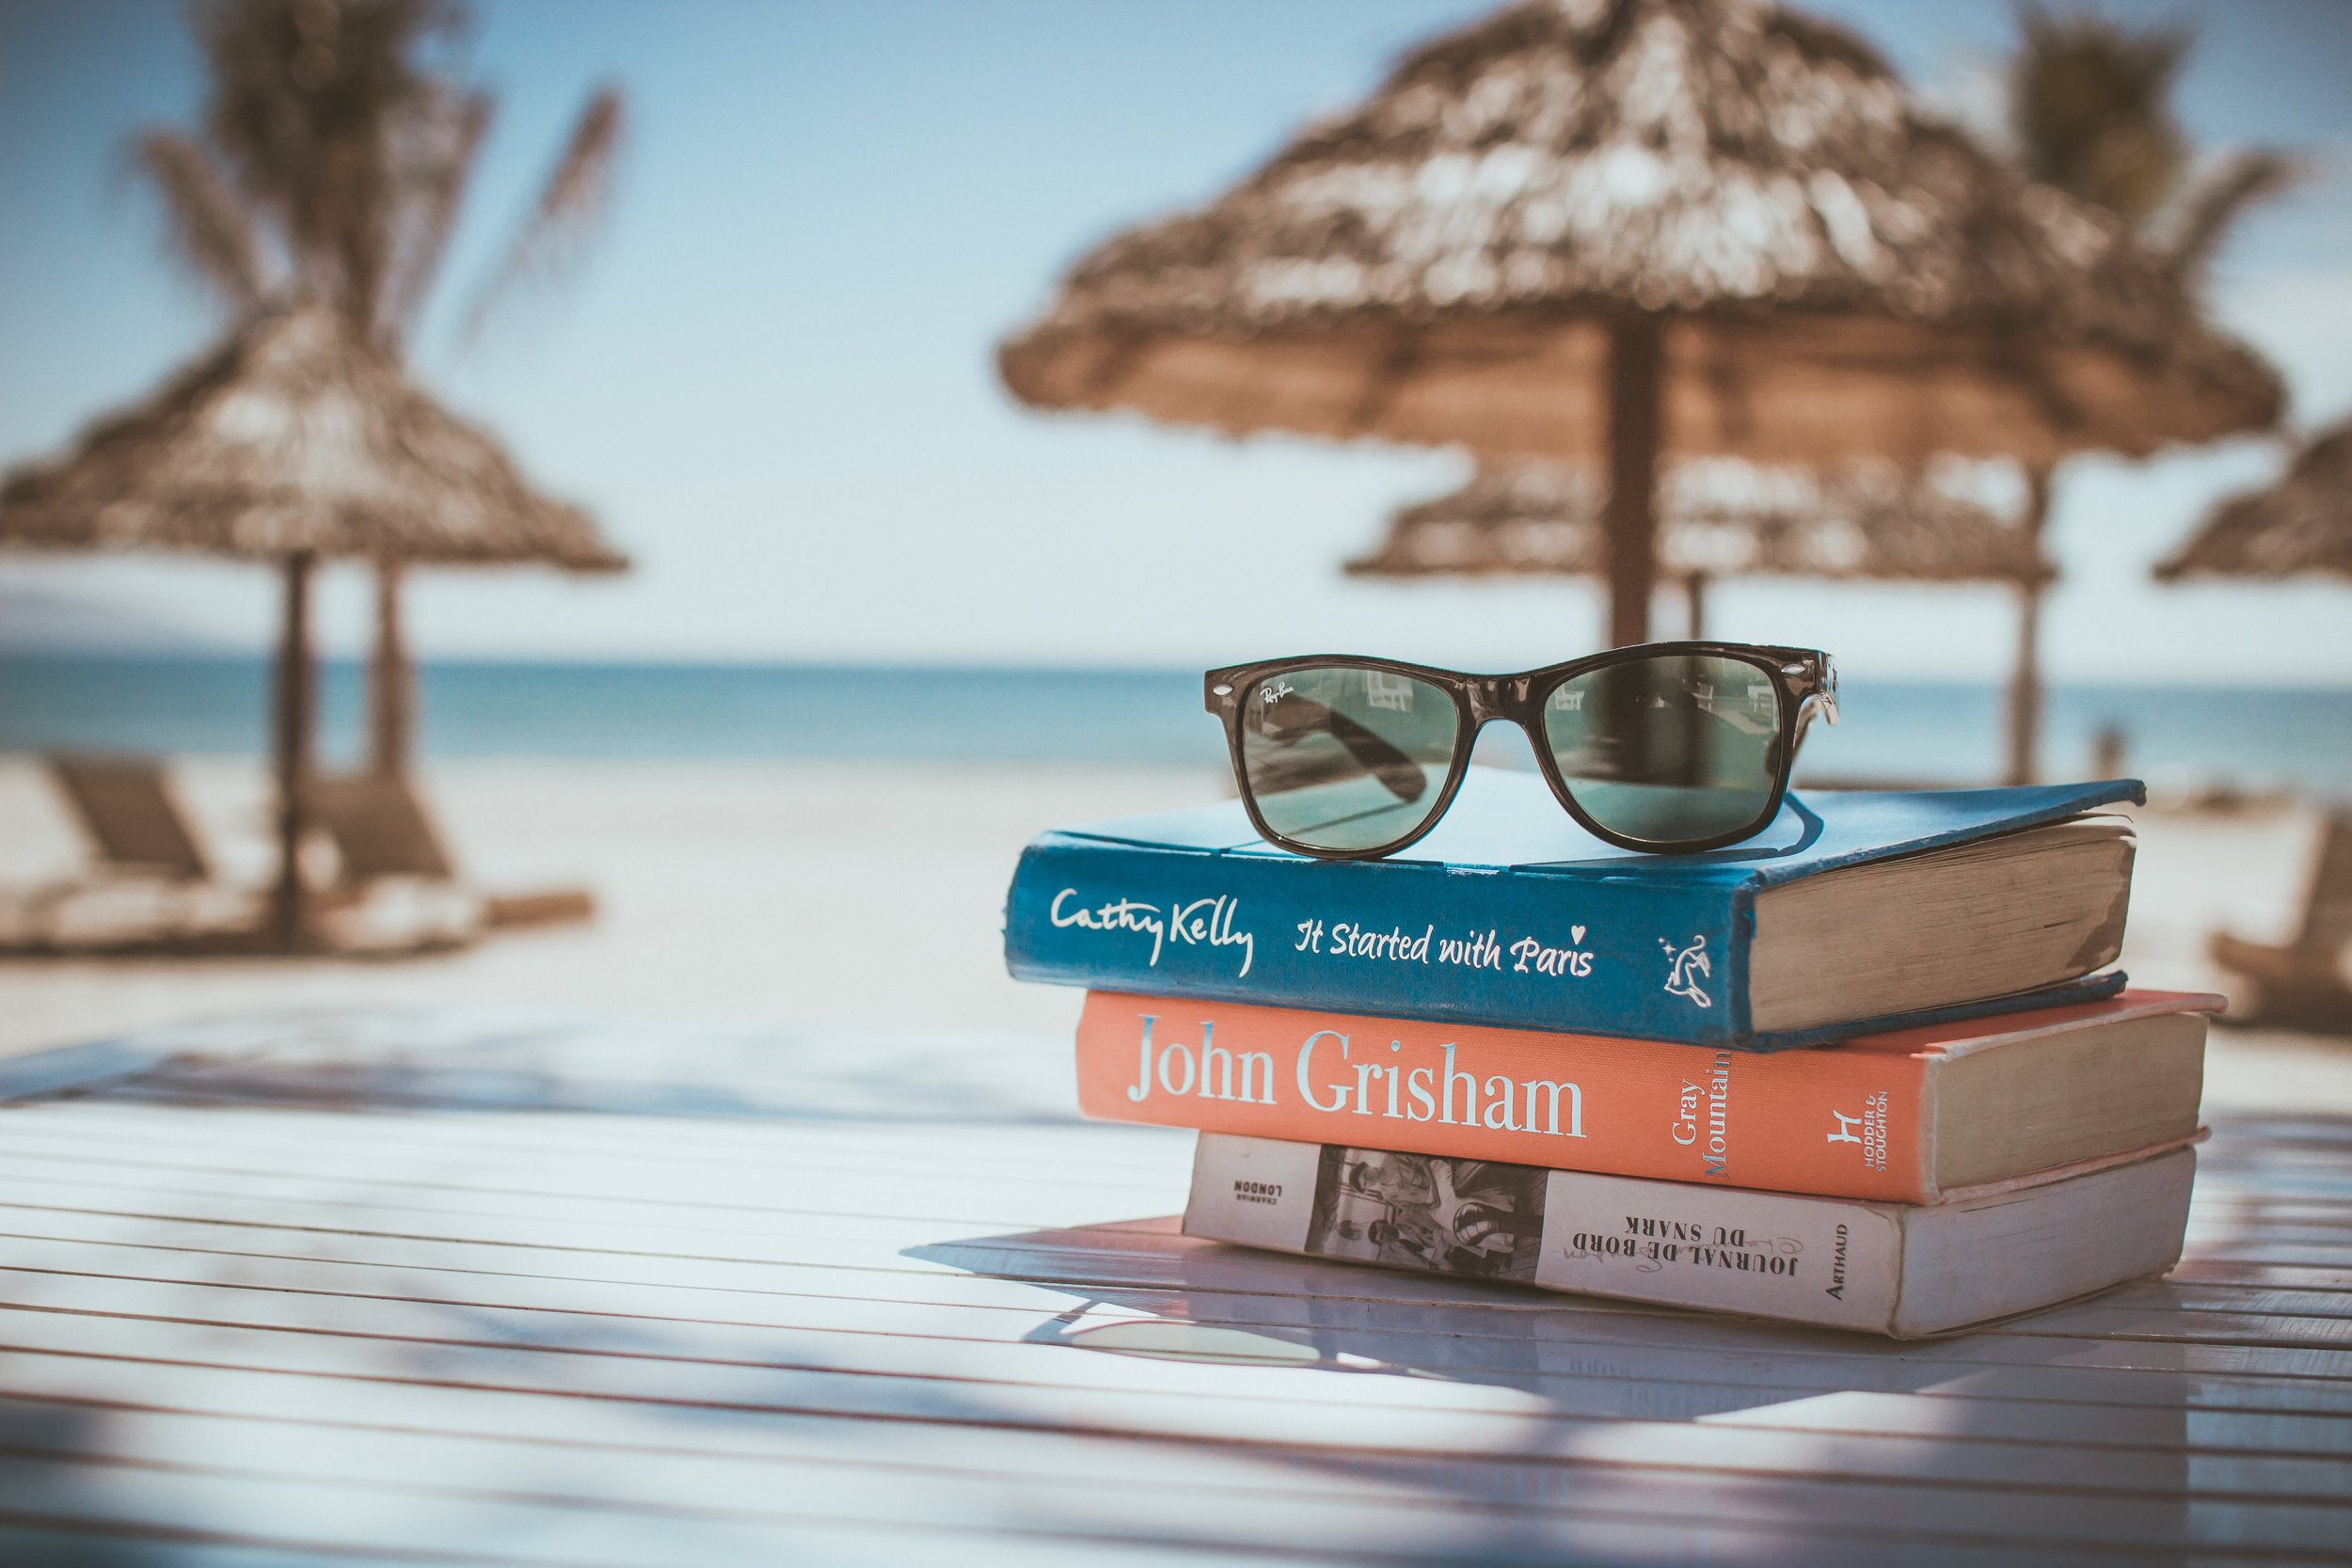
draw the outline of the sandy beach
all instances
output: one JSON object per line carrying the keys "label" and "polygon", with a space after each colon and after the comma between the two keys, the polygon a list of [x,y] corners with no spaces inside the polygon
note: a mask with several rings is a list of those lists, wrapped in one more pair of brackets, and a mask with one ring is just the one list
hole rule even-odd
{"label": "sandy beach", "polygon": [[[388,960],[0,961],[0,1054],[107,1037],[147,1024],[293,1006],[485,1005],[580,1008],[611,1014],[683,1014],[871,1029],[949,1027],[1056,1035],[1075,1022],[1078,991],[1012,983],[997,947],[1004,887],[1022,845],[1046,827],[1200,803],[1231,791],[1223,778],[1199,770],[965,763],[464,760],[429,764],[421,783],[469,879],[489,893],[587,883],[602,906],[593,924],[495,935],[462,953]],[[2224,927],[2259,941],[2283,938],[2297,912],[2315,822],[2308,810],[2278,804],[2231,813],[2157,808],[2137,814],[2141,839],[2124,962],[2137,983],[2174,989],[2225,989],[2202,955],[2206,932]],[[2210,1106],[2352,1109],[2352,1042],[2226,1027],[2215,1032],[2208,1083]],[[173,770],[182,800],[228,880],[258,885],[269,867],[267,780],[249,759],[191,759]],[[18,890],[72,872],[82,860],[78,834],[34,758],[0,754],[0,887]]]}

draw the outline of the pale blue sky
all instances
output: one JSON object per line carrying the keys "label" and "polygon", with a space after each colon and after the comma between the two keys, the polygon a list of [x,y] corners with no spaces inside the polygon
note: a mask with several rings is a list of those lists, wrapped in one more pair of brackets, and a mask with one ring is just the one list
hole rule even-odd
{"label": "pale blue sky", "polygon": [[[1402,48],[1479,12],[1446,0],[782,4],[735,0],[494,0],[481,5],[469,58],[503,107],[438,305],[417,349],[418,372],[447,401],[497,425],[544,488],[588,502],[642,565],[628,579],[569,584],[532,573],[430,574],[413,598],[417,640],[426,654],[1200,664],[1314,647],[1351,647],[1492,667],[1546,662],[1595,644],[1595,595],[1569,584],[1395,588],[1343,581],[1336,563],[1372,539],[1389,506],[1445,488],[1465,471],[1458,455],[1264,438],[1237,443],[1120,419],[1037,417],[994,384],[991,345],[1041,304],[1061,265],[1114,226],[1216,194],[1308,118],[1359,98]],[[120,174],[123,138],[142,124],[193,124],[203,86],[178,5],[139,0],[0,0],[0,463],[53,449],[88,417],[141,393],[214,333],[211,309],[159,257],[153,203]],[[2313,179],[2238,230],[2216,279],[2218,310],[2288,372],[2303,424],[2352,408],[2352,6],[2319,0],[2111,5],[2121,17],[2191,21],[2201,32],[2179,104],[2201,144],[2288,144],[2313,160]],[[2137,467],[2086,460],[2064,471],[2056,540],[2067,572],[2046,641],[2059,677],[2352,680],[2352,591],[2153,588],[2144,573],[2217,492],[2275,472],[2276,451],[2244,443]],[[627,86],[635,118],[612,224],[576,288],[520,310],[469,355],[451,343],[454,306],[497,245],[585,92],[606,76]],[[1726,587],[1716,603],[1719,634],[1831,647],[1854,673],[1996,676],[2010,654],[2007,601],[1996,590],[1880,590],[1773,583]],[[273,615],[267,580],[251,567],[150,561],[33,563],[0,562],[0,608],[61,598],[259,646]],[[2008,0],[1841,0],[1813,8],[1855,24],[1927,92],[1979,106],[2012,28]],[[339,572],[326,595],[329,642],[356,647],[366,624],[358,577]]]}

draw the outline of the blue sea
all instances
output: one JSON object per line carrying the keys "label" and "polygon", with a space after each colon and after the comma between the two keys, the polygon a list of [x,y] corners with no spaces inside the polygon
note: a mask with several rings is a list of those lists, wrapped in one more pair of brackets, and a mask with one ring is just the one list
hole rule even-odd
{"label": "blue sea", "polygon": [[[447,661],[421,670],[421,751],[435,757],[970,759],[1223,767],[1220,729],[1202,710],[1198,671]],[[2124,769],[2172,788],[2287,789],[2308,796],[2352,800],[2352,689],[2176,686],[2059,686],[2048,694],[2042,769],[2051,779],[2088,775],[2095,733],[2112,725],[2125,736]],[[87,749],[188,754],[257,754],[266,747],[269,672],[264,658],[119,657],[0,655],[0,750]],[[1809,737],[1799,776],[1964,783],[1994,781],[2003,762],[2001,693],[1996,687],[1862,679],[1844,683],[1842,725]],[[354,662],[330,660],[324,668],[320,738],[329,762],[356,758],[362,731],[362,670]]]}

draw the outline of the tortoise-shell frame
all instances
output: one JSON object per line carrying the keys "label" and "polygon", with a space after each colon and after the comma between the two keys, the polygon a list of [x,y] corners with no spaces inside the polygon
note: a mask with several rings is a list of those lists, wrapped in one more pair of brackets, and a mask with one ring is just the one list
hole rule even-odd
{"label": "tortoise-shell frame", "polygon": [[[1802,737],[1815,714],[1837,723],[1836,673],[1829,656],[1818,650],[1702,641],[1638,644],[1515,674],[1479,675],[1376,657],[1342,655],[1308,656],[1252,662],[1209,671],[1204,676],[1204,708],[1222,721],[1242,801],[1256,831],[1270,843],[1297,853],[1330,860],[1371,860],[1391,855],[1422,838],[1442,818],[1465,775],[1476,736],[1488,721],[1515,722],[1528,736],[1543,776],[1561,805],[1585,831],[1617,847],[1655,853],[1693,853],[1742,841],[1763,831],[1779,813]],[[1568,680],[1617,665],[1676,656],[1704,656],[1738,661],[1762,672],[1774,687],[1779,732],[1772,752],[1777,761],[1769,799],[1753,820],[1738,829],[1697,838],[1645,841],[1604,828],[1581,807],[1561,773],[1542,726],[1545,705],[1554,689]],[[1263,680],[1310,668],[1359,669],[1409,676],[1447,692],[1460,716],[1449,770],[1433,809],[1411,832],[1391,842],[1364,848],[1336,849],[1299,843],[1268,826],[1254,798],[1244,755],[1241,716],[1249,692]]]}

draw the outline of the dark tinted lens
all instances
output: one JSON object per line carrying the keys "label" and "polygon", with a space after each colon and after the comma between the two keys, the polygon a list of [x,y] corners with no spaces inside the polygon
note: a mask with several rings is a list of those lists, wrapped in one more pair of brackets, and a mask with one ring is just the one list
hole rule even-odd
{"label": "dark tinted lens", "polygon": [[1263,819],[1277,834],[1306,847],[1346,850],[1375,848],[1410,835],[1436,812],[1459,733],[1461,717],[1446,691],[1406,675],[1358,667],[1333,666],[1294,671],[1260,681],[1245,696],[1240,723],[1247,784]]}
{"label": "dark tinted lens", "polygon": [[1553,759],[1572,798],[1597,823],[1629,838],[1665,846],[1694,842],[1756,826],[1774,786],[1780,718],[1778,690],[1768,671],[1719,656],[1663,656],[1610,666],[1561,684],[1545,702],[1543,725]]}

